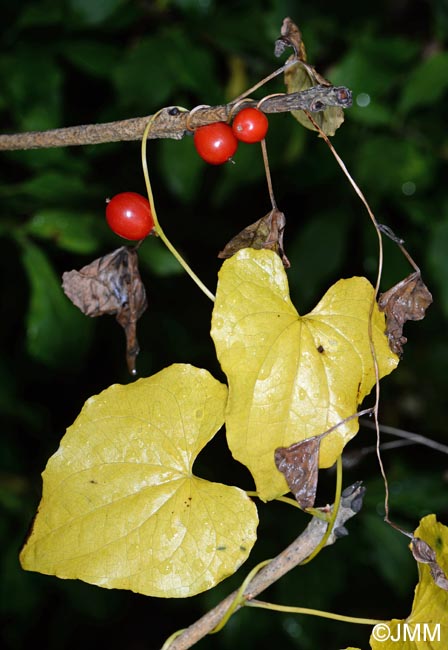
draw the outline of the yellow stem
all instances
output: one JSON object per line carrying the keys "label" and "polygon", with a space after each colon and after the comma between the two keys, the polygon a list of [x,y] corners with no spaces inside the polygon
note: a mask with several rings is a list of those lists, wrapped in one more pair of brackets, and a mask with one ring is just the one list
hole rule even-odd
{"label": "yellow stem", "polygon": [[344,622],[359,624],[369,625],[373,626],[380,623],[385,623],[385,621],[375,619],[354,617],[336,614],[329,612],[307,608],[277,605],[272,603],[256,600],[248,600],[245,604],[246,606],[284,612],[288,613],[303,614],[336,620]]}
{"label": "yellow stem", "polygon": [[[154,222],[154,229],[156,233],[160,238],[168,249],[173,255],[192,279],[210,300],[214,301],[216,296],[210,291],[193,271],[177,250],[171,243],[163,231],[157,216],[149,175],[147,161],[147,140],[149,131],[155,119],[160,111],[152,116],[145,129],[142,139],[141,151],[143,172],[149,201]],[[179,108],[179,110],[185,111],[185,109]]]}
{"label": "yellow stem", "polygon": [[327,529],[319,544],[314,550],[300,565],[303,565],[308,563],[324,548],[331,533],[337,516],[340,504],[342,488],[342,455],[339,455],[337,459],[337,468],[336,481],[335,498],[331,517],[328,523]]}
{"label": "yellow stem", "polygon": [[213,634],[219,632],[226,624],[232,615],[239,606],[246,605],[247,601],[244,595],[245,590],[256,574],[265,566],[272,561],[269,559],[261,562],[252,569],[241,585],[234,599],[221,620],[209,634]]}
{"label": "yellow stem", "polygon": [[168,650],[174,640],[184,632],[186,628],[185,628],[178,630],[168,637],[164,643],[161,649],[162,650]]}
{"label": "yellow stem", "polygon": [[[277,497],[273,500],[277,501],[282,502],[302,510],[299,505],[297,501],[291,498],[283,496],[279,496],[281,497]],[[259,498],[259,493],[255,491],[246,491],[247,496]]]}

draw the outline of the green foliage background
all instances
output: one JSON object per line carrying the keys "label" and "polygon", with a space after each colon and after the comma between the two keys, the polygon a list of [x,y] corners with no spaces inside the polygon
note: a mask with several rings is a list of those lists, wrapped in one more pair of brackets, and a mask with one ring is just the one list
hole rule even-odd
{"label": "green foliage background", "polygon": [[[322,0],[306,3],[272,0],[263,3],[208,0],[39,0],[3,4],[0,32],[0,115],[2,132],[37,130],[148,115],[164,105],[214,104],[230,100],[279,65],[272,51],[283,18],[289,14],[301,27],[311,62],[335,83],[351,87],[355,101],[333,143],[365,193],[377,217],[404,238],[435,298],[425,321],[405,327],[409,339],[400,368],[382,383],[381,421],[447,442],[446,415],[448,284],[447,104],[448,94],[448,9],[446,0],[330,4]],[[186,601],[163,601],[22,572],[16,557],[40,497],[40,473],[87,397],[116,382],[129,382],[124,359],[124,336],[112,318],[88,320],[62,295],[59,276],[122,244],[104,225],[104,198],[125,190],[144,192],[138,142],[65,149],[0,153],[1,317],[0,333],[3,351],[0,358],[1,462],[0,474],[3,647],[13,650],[37,643],[48,648],[158,648],[171,632],[187,625],[228,593],[257,561],[276,554],[299,533],[307,519],[274,503],[261,508],[260,540],[247,566],[213,591]],[[375,237],[365,212],[323,142],[299,126],[289,115],[271,116],[268,143],[277,201],[287,217],[286,249],[293,266],[289,274],[293,299],[301,312],[310,309],[333,280],[359,273],[375,278],[377,252]],[[286,577],[265,596],[275,601],[380,618],[400,617],[408,614],[417,573],[404,539],[382,522],[383,491],[374,455],[357,453],[374,444],[372,430],[364,428],[349,448],[358,462],[345,472],[345,485],[362,478],[368,488],[364,512],[350,524],[350,537],[323,552],[315,561]],[[149,143],[150,166],[159,214],[165,230],[209,287],[214,288],[220,263],[215,255],[237,231],[269,210],[259,147],[240,147],[233,165],[209,168],[196,156],[191,139]],[[149,309],[140,322],[139,374],[148,375],[175,361],[204,366],[221,377],[209,335],[210,304],[154,239],[142,247],[142,271],[149,295]],[[258,611],[242,611],[217,635],[201,642],[201,648],[334,648],[368,644],[369,629]],[[426,449],[409,447],[385,453],[394,517],[412,530],[421,516],[434,511],[448,524],[446,457]],[[223,439],[216,440],[198,462],[203,476],[252,488],[248,475],[228,457]],[[391,242],[386,242],[383,291],[406,275],[411,269]],[[326,471],[322,478],[320,502],[331,501],[334,477]],[[257,95],[284,91],[280,78]]]}

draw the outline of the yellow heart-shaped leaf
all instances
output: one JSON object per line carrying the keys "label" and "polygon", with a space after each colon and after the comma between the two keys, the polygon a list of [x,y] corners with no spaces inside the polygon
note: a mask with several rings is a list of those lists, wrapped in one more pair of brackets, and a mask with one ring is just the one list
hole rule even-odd
{"label": "yellow heart-shaped leaf", "polygon": [[103,587],[127,589],[151,596],[168,597],[190,596],[210,588],[237,569],[246,559],[255,541],[258,519],[255,505],[242,490],[197,478],[192,473],[192,466],[197,455],[223,424],[228,389],[206,371],[183,364],[175,364],[150,377],[125,386],[115,385],[88,400],[74,424],[67,430],[58,450],[49,461],[43,475],[43,496],[31,534],[20,556],[23,568],[64,578],[77,578]]}
{"label": "yellow heart-shaped leaf", "polygon": [[[333,285],[311,313],[301,318],[291,302],[286,274],[281,260],[275,253],[265,250],[244,249],[222,264],[212,320],[212,335],[220,363],[229,381],[229,395],[226,412],[226,426],[228,443],[234,457],[248,467],[254,478],[259,496],[264,500],[270,500],[288,491],[285,479],[277,470],[274,461],[274,450],[320,434],[356,412],[359,405],[375,383],[375,370],[369,343],[369,314],[373,297],[373,288],[367,279],[357,277],[340,281]],[[353,418],[322,439],[318,466],[327,468],[333,464],[345,445],[358,431],[358,422]],[[398,364],[398,357],[390,351],[385,333],[385,319],[375,305],[372,320],[372,335],[381,377],[391,372]]]}

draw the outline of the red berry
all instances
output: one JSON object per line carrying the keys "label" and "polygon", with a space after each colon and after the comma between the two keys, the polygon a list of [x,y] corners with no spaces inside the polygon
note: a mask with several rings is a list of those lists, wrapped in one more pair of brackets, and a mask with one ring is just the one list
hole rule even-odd
{"label": "red berry", "polygon": [[154,226],[154,221],[151,212],[149,201],[140,194],[132,192],[126,192],[115,195],[112,199],[107,202],[106,211],[106,219],[109,226],[113,232],[122,237],[129,240],[139,240],[144,238],[150,233]]}
{"label": "red berry", "polygon": [[256,108],[244,108],[238,113],[233,121],[232,129],[237,139],[246,143],[254,143],[263,140],[268,130],[268,120],[265,114]]}
{"label": "red berry", "polygon": [[224,122],[216,122],[197,128],[194,133],[194,144],[199,155],[207,162],[213,165],[218,165],[227,162],[235,153],[238,146],[238,142],[230,126]]}

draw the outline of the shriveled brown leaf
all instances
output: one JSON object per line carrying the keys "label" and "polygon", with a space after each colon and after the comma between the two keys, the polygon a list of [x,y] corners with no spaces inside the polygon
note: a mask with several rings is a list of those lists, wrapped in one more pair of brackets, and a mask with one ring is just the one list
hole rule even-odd
{"label": "shriveled brown leaf", "polygon": [[[296,63],[287,68],[284,78],[288,93],[299,92],[315,86],[321,86],[325,89],[332,86],[331,82],[326,79],[311,65],[307,61],[306,51],[300,30],[296,24],[289,18],[285,18],[282,25],[280,39],[276,40],[275,53],[278,57],[288,45],[294,49],[294,54],[287,61],[296,59]],[[339,106],[332,106],[320,111],[312,112],[313,118],[327,136],[333,136],[344,120],[344,110]],[[305,127],[312,130],[317,130],[302,110],[290,111],[297,121]],[[351,104],[351,97],[346,97],[344,103],[348,108]],[[320,106],[318,101],[316,107]]]}
{"label": "shriveled brown leaf", "polygon": [[278,58],[282,54],[287,47],[293,47],[296,57],[302,60],[306,60],[306,54],[301,33],[297,25],[293,22],[291,18],[286,17],[283,21],[281,29],[281,37],[275,42],[275,54]]}
{"label": "shriveled brown leaf", "polygon": [[437,562],[436,559],[436,553],[427,542],[417,537],[413,537],[411,545],[411,550],[413,555],[417,562],[428,564],[430,565],[430,573],[436,585],[445,590],[448,591],[448,579],[443,570]]}
{"label": "shriveled brown leaf", "polygon": [[411,546],[411,550],[413,555],[417,562],[430,564],[436,561],[436,556],[435,552],[428,543],[421,539],[416,537],[413,537]]}
{"label": "shriveled brown leaf", "polygon": [[437,563],[433,563],[430,568],[430,572],[433,579],[436,585],[448,592],[448,578],[445,574],[442,569]]}
{"label": "shriveled brown leaf", "polygon": [[74,270],[64,273],[62,287],[68,298],[87,316],[94,317],[105,315],[115,315],[118,322],[125,330],[126,340],[126,358],[128,367],[131,374],[136,374],[135,361],[139,351],[139,347],[136,334],[136,323],[147,307],[146,293],[138,269],[138,256],[136,248],[126,247],[121,247],[111,253],[95,260],[78,271]]}
{"label": "shriveled brown leaf", "polygon": [[416,271],[387,291],[379,296],[378,308],[386,314],[386,332],[389,340],[389,344],[392,351],[401,356],[403,352],[403,345],[407,342],[407,338],[403,336],[403,327],[405,322],[409,320],[417,321],[424,319],[426,310],[433,300],[431,294],[421,278],[421,273]]}
{"label": "shriveled brown leaf", "polygon": [[305,509],[314,505],[316,494],[318,478],[318,464],[320,441],[320,437],[314,437],[299,442],[287,447],[280,447],[275,450],[275,463],[278,469],[284,476],[290,490],[295,497],[301,508]]}
{"label": "shriveled brown leaf", "polygon": [[265,216],[247,227],[229,241],[224,248],[217,256],[222,259],[227,259],[243,248],[268,249],[277,253],[282,260],[285,268],[290,268],[290,263],[284,252],[283,245],[283,238],[286,221],[284,213],[280,212],[276,207]]}

